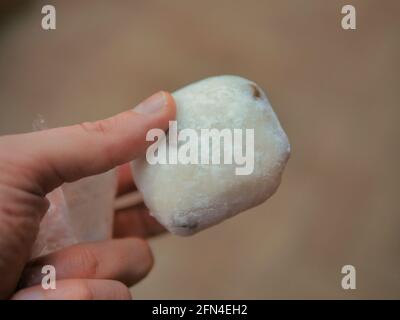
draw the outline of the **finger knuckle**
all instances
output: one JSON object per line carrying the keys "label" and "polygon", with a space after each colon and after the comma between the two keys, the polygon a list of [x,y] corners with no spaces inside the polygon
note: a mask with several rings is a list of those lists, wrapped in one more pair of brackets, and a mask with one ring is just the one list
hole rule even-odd
{"label": "finger knuckle", "polygon": [[106,134],[109,132],[110,128],[109,121],[105,120],[99,120],[101,121],[88,122],[84,122],[79,125],[81,128],[83,130],[88,133],[95,133]]}
{"label": "finger knuckle", "polygon": [[130,300],[132,297],[129,288],[122,283],[117,281],[114,282],[114,287],[113,298],[117,300]]}
{"label": "finger knuckle", "polygon": [[79,250],[79,254],[77,255],[78,261],[84,274],[82,275],[89,277],[94,277],[98,274],[99,268],[99,261],[95,253],[89,248],[85,247],[81,247]]}
{"label": "finger knuckle", "polygon": [[99,135],[103,138],[107,138],[107,143],[103,145],[103,153],[104,157],[110,166],[114,167],[116,164],[114,157],[115,142],[113,139],[109,139],[110,136],[112,136],[114,128],[117,126],[116,122],[115,117],[110,118],[93,122],[84,122],[78,125],[86,134],[93,135]]}
{"label": "finger knuckle", "polygon": [[89,281],[83,280],[78,282],[74,285],[74,295],[75,299],[80,300],[92,300],[94,299],[94,295],[92,290],[88,282]]}
{"label": "finger knuckle", "polygon": [[150,272],[154,265],[154,259],[151,248],[146,240],[138,238],[134,240],[133,246],[133,250],[138,251],[140,251],[141,259],[141,264],[138,268],[137,272],[139,277],[142,278],[144,277]]}

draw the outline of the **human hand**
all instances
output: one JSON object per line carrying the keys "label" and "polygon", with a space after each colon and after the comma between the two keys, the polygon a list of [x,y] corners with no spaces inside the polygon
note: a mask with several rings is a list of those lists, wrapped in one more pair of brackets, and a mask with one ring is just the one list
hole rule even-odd
{"label": "human hand", "polygon": [[[162,92],[153,96],[134,109],[105,120],[73,126],[25,134],[0,137],[0,298],[29,299],[117,299],[130,298],[128,286],[134,284],[147,274],[152,265],[152,257],[147,243],[142,238],[159,232],[163,229],[149,216],[143,204],[117,212],[115,218],[115,236],[120,237],[135,237],[101,242],[75,245],[27,263],[39,228],[39,224],[49,205],[46,195],[65,182],[72,182],[84,177],[104,172],[128,162],[144,153],[149,143],[145,141],[146,133],[152,128],[168,129],[168,121],[175,119],[175,104],[170,94]],[[39,284],[41,280],[40,265],[52,264],[57,269],[57,290],[43,290]],[[120,167],[118,193],[123,194],[134,187],[127,169]],[[24,276],[21,283],[28,287],[15,292],[23,272]]]}

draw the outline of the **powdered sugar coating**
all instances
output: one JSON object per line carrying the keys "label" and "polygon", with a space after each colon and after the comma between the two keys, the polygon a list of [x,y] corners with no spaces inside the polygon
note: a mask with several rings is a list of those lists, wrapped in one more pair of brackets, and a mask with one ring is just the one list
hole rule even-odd
{"label": "powdered sugar coating", "polygon": [[237,76],[219,76],[206,79],[187,86],[172,94],[176,102],[178,130],[189,128],[199,131],[208,128],[225,129],[254,129],[254,171],[249,175],[235,175],[236,164],[156,164],[150,165],[144,157],[132,162],[135,182],[153,216],[171,232],[180,235],[190,235],[217,223],[240,212],[260,204],[269,198],[276,190],[280,183],[281,175],[287,161],[290,151],[289,141],[278,120],[264,92],[253,82]]}

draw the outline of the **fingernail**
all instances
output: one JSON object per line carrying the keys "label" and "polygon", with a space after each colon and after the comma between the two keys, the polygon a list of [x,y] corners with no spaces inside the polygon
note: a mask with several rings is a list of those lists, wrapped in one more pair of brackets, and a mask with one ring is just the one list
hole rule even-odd
{"label": "fingernail", "polygon": [[162,109],[166,104],[166,100],[165,93],[162,91],[153,95],[141,103],[133,109],[136,112],[140,114],[152,114],[156,113]]}
{"label": "fingernail", "polygon": [[11,298],[14,300],[44,300],[45,298],[44,294],[42,291],[42,289],[37,289],[27,288],[29,289],[25,289],[18,292]]}

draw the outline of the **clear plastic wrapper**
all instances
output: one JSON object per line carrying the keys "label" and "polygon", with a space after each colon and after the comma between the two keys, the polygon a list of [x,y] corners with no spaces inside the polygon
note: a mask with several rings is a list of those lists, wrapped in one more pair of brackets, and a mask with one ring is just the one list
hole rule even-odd
{"label": "clear plastic wrapper", "polygon": [[[113,216],[114,212],[113,208],[117,181],[115,171],[112,170],[106,173],[85,178],[75,182],[62,185],[46,195],[51,205],[41,221],[39,232],[32,251],[32,258],[47,254],[65,247],[81,242],[105,240],[112,237]],[[34,130],[42,130],[46,128],[44,119],[41,115],[33,123]]]}

